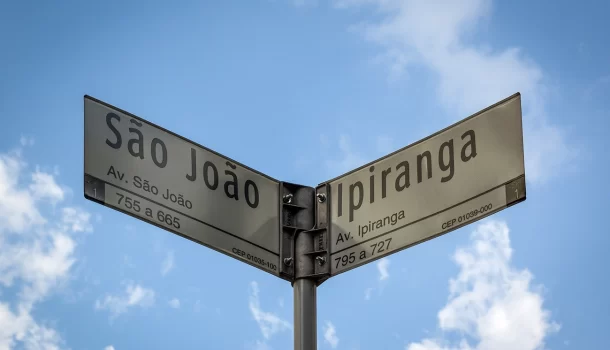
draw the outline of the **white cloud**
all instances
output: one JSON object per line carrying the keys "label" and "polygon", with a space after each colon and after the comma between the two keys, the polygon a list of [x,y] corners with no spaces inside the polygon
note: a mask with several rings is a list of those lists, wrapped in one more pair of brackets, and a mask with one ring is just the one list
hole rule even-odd
{"label": "white cloud", "polygon": [[23,340],[24,345],[25,343],[25,349],[30,350],[57,350],[61,348],[63,344],[63,341],[58,333],[54,329],[34,324],[28,331]]}
{"label": "white cloud", "polygon": [[117,317],[121,314],[126,312],[129,308],[137,306],[144,308],[147,308],[153,305],[155,300],[155,292],[151,289],[143,287],[130,281],[123,282],[125,286],[125,293],[119,296],[106,294],[104,298],[96,300],[94,306],[96,310],[108,310],[111,315],[111,319]]}
{"label": "white cloud", "polygon": [[[58,349],[63,347],[63,342],[58,332],[36,320],[31,313],[34,307],[50,295],[53,290],[59,287],[69,278],[70,272],[76,260],[74,256],[76,245],[73,235],[82,231],[81,227],[91,228],[87,213],[77,208],[61,208],[59,217],[44,217],[42,213],[45,209],[44,205],[47,200],[55,205],[64,200],[64,190],[57,184],[53,175],[39,171],[28,174],[26,163],[22,157],[20,150],[6,154],[0,154],[0,252],[0,286],[10,288],[6,291],[16,291],[12,299],[8,293],[0,300],[0,349],[11,349],[18,346],[28,349]],[[65,214],[71,210],[81,213],[80,226],[68,225],[70,218]],[[31,145],[32,141],[22,140],[22,143]],[[12,301],[5,301],[6,296]]]}
{"label": "white cloud", "polygon": [[389,270],[390,260],[387,258],[381,258],[377,264],[377,268],[379,273],[379,280],[382,281],[387,280],[389,277]]}
{"label": "white cloud", "polygon": [[[335,156],[326,156],[325,165],[331,176],[337,176],[357,168],[373,160],[375,156],[383,156],[394,151],[394,142],[392,138],[385,135],[381,135],[377,137],[374,150],[363,155],[355,150],[348,135],[340,134],[338,140],[338,154]],[[331,141],[327,135],[322,134],[320,137],[320,145],[323,153],[327,155],[332,146],[335,146]]]}
{"label": "white cloud", "polygon": [[69,229],[75,232],[92,232],[92,227],[90,223],[91,214],[79,208],[70,207],[62,208],[62,224],[66,225],[66,229]]}
{"label": "white cloud", "polygon": [[275,334],[279,332],[292,329],[292,325],[288,321],[284,320],[274,313],[263,311],[260,306],[259,291],[257,282],[253,281],[250,285],[249,308],[265,339],[270,339]]}
{"label": "white cloud", "polygon": [[548,87],[544,84],[542,70],[518,48],[509,48],[502,50],[493,50],[487,46],[471,44],[478,24],[491,16],[492,0],[435,0],[335,0],[337,8],[358,7],[374,8],[381,19],[375,23],[364,23],[354,27],[368,40],[384,48],[381,55],[387,60],[394,75],[405,71],[408,66],[420,65],[429,69],[438,79],[437,95],[440,101],[457,119],[461,119],[496,102],[518,91],[522,93],[524,112],[524,129],[526,149],[526,163],[529,180],[543,181],[554,173],[569,159],[575,156],[575,150],[568,145],[563,131],[549,122],[546,110]]}
{"label": "white cloud", "polygon": [[166,256],[161,265],[161,275],[164,276],[166,275],[173,269],[174,265],[174,253],[173,251],[169,251]]}
{"label": "white cloud", "polygon": [[46,199],[54,204],[58,202],[63,200],[65,196],[64,190],[56,183],[52,174],[42,172],[37,169],[32,175],[32,182],[29,187],[30,191],[36,199]]}
{"label": "white cloud", "polygon": [[169,306],[175,309],[181,308],[180,307],[180,300],[176,298],[173,298],[168,302]]}
{"label": "white cloud", "polygon": [[332,322],[328,321],[326,321],[324,329],[324,336],[325,342],[329,344],[333,349],[337,348],[339,341],[339,339],[336,333],[336,329]]}
{"label": "white cloud", "polygon": [[370,300],[372,295],[372,293],[374,289],[375,288],[367,288],[364,293],[365,295],[365,300]]}
{"label": "white cloud", "polygon": [[34,196],[29,189],[19,186],[18,182],[26,165],[19,155],[12,155],[0,154],[0,233],[7,231],[18,233],[22,233],[28,230],[32,227],[44,224],[46,220],[44,219],[39,211],[39,204]]}
{"label": "white cloud", "polygon": [[108,345],[110,346],[107,346],[103,349],[106,350],[116,350],[113,345]]}
{"label": "white cloud", "polygon": [[20,142],[21,146],[25,147],[28,146],[33,146],[35,142],[35,141],[33,137],[21,136],[20,138]]}
{"label": "white cloud", "polygon": [[[543,309],[543,299],[538,287],[530,286],[533,276],[527,269],[519,270],[511,265],[512,250],[510,243],[508,226],[503,222],[491,220],[479,224],[471,236],[471,246],[457,249],[453,258],[460,268],[458,276],[450,280],[450,292],[449,301],[438,314],[439,326],[443,333],[455,332],[461,340],[453,344],[445,339],[425,339],[418,343],[412,343],[407,346],[406,350],[511,350],[515,349],[526,350],[544,349],[544,340],[550,334],[559,330],[559,325],[550,319],[550,311]],[[472,346],[465,336],[476,341]]]}
{"label": "white cloud", "polygon": [[374,291],[377,290],[379,295],[383,292],[383,289],[387,282],[390,276],[389,270],[390,262],[389,258],[383,258],[378,261],[376,265],[378,271],[377,286],[373,287],[366,288],[364,292],[364,300],[370,300]]}
{"label": "white cloud", "polygon": [[339,147],[340,155],[339,159],[333,159],[326,160],[326,165],[329,171],[335,176],[339,175],[346,172],[354,169],[367,163],[366,159],[359,154],[354,151],[351,146],[349,137],[343,134],[339,136]]}

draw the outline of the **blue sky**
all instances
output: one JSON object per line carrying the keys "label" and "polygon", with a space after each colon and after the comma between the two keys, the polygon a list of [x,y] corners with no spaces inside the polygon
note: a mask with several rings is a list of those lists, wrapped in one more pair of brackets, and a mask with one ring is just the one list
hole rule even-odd
{"label": "blue sky", "polygon": [[217,2],[108,1],[0,2],[0,11],[0,267],[0,349],[76,349],[91,350],[162,349],[288,349],[292,347],[292,289],[290,284],[255,268],[140,221],[85,200],[82,195],[83,95],[91,95],[135,114],[281,180],[315,185],[419,139],[519,91],[523,99],[528,200],[485,220],[328,280],[318,290],[319,349],[398,349],[415,350],[602,349],[610,304],[606,293],[610,285],[605,259],[610,242],[606,221],[608,161],[606,135],[610,127],[610,49],[606,44],[608,4],[603,2],[448,0],[227,1]]}

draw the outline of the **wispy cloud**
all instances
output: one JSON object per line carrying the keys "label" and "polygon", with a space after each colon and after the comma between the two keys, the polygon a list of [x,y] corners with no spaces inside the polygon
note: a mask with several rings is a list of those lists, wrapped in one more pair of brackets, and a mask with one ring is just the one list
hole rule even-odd
{"label": "wispy cloud", "polygon": [[161,269],[160,271],[162,276],[166,275],[173,269],[174,265],[174,253],[173,251],[169,251],[166,256],[161,265]]}
{"label": "wispy cloud", "polygon": [[287,321],[281,318],[277,315],[273,313],[264,311],[261,308],[260,304],[258,283],[254,281],[250,283],[249,308],[253,317],[257,323],[265,339],[269,339],[276,333],[292,329],[292,325]]}
{"label": "wispy cloud", "polygon": [[91,219],[91,215],[90,213],[79,208],[71,207],[63,207],[62,210],[62,222],[65,230],[71,230],[75,232],[92,232],[92,226],[90,223]]}
{"label": "wispy cloud", "polygon": [[113,345],[108,345],[110,346],[107,346],[103,349],[106,350],[116,350]]}
{"label": "wispy cloud", "polygon": [[[0,155],[0,252],[0,285],[11,288],[0,296],[0,349],[12,349],[16,347],[30,349],[56,349],[63,346],[63,341],[57,331],[38,322],[32,313],[33,308],[45,298],[55,288],[59,287],[68,280],[76,259],[74,255],[76,247],[75,234],[91,229],[88,213],[73,207],[62,207],[58,216],[44,216],[45,204],[59,205],[65,200],[64,189],[58,185],[53,175],[37,169],[33,172],[29,172],[21,149]],[[32,145],[34,141],[21,139],[22,146]],[[72,214],[79,212],[78,219]],[[15,294],[11,296],[11,289]]]}
{"label": "wispy cloud", "polygon": [[336,329],[333,323],[329,321],[325,321],[324,332],[324,336],[325,342],[329,344],[333,349],[336,349],[339,343],[339,339],[336,333]]}
{"label": "wispy cloud", "polygon": [[[513,251],[510,244],[509,229],[505,222],[491,220],[479,224],[471,236],[471,243],[469,247],[457,249],[454,255],[454,259],[460,269],[458,276],[450,280],[450,290],[449,301],[438,314],[439,327],[447,336],[453,332],[458,336],[457,341],[450,341],[445,338],[432,338],[409,344],[406,350],[465,350],[478,349],[511,350],[515,349],[528,350],[543,349],[546,336],[559,330],[559,325],[550,319],[550,312],[543,307],[543,298],[538,287],[531,287],[532,273],[526,269],[520,270],[512,266],[511,259]],[[477,343],[472,346],[466,336]]]}
{"label": "wispy cloud", "polygon": [[389,258],[385,257],[377,261],[376,265],[378,273],[377,281],[375,286],[373,287],[366,288],[364,292],[364,299],[369,300],[371,299],[374,291],[377,290],[379,295],[382,293],[383,289],[390,277],[390,273],[389,270],[390,266],[390,262]]}
{"label": "wispy cloud", "polygon": [[180,308],[180,306],[181,304],[179,299],[175,298],[172,298],[168,303],[170,307],[176,309]]}
{"label": "wispy cloud", "polygon": [[437,94],[440,103],[459,119],[486,107],[518,91],[522,93],[524,104],[524,129],[526,148],[526,163],[529,179],[541,182],[553,175],[569,160],[575,156],[576,149],[567,144],[565,132],[550,121],[546,109],[548,98],[542,70],[518,48],[510,48],[499,50],[469,44],[467,39],[476,33],[477,25],[491,16],[492,0],[486,0],[438,1],[416,0],[335,0],[336,8],[357,8],[374,9],[380,16],[377,22],[360,23],[353,28],[367,40],[379,46],[394,75],[405,72],[408,67],[418,65],[427,68],[439,78]]}
{"label": "wispy cloud", "polygon": [[365,164],[368,160],[352,148],[350,138],[346,135],[343,134],[339,136],[338,146],[339,148],[339,155],[334,159],[328,159],[325,161],[327,168],[332,175],[330,176],[337,176]]}
{"label": "wispy cloud", "polygon": [[[352,145],[349,135],[341,134],[338,139],[337,144],[332,144],[326,135],[320,135],[320,145],[326,155],[325,165],[330,176],[336,176],[352,170],[361,166],[369,162],[378,157],[383,156],[396,150],[395,148],[394,141],[391,137],[384,135],[377,136],[375,143],[375,148],[366,152],[362,153],[355,149]],[[338,153],[333,156],[328,156],[328,150],[338,146]]]}
{"label": "wispy cloud", "polygon": [[21,136],[20,139],[20,145],[24,147],[31,146],[33,146],[35,142],[35,140],[33,137]]}
{"label": "wispy cloud", "polygon": [[387,280],[390,276],[389,272],[390,260],[387,258],[383,258],[377,263],[377,267],[379,274],[379,281],[383,281]]}
{"label": "wispy cloud", "polygon": [[32,178],[32,182],[29,187],[31,192],[35,198],[44,200],[48,200],[52,203],[55,204],[63,200],[65,196],[64,190],[56,183],[53,175],[48,173],[42,172],[38,169],[31,175]]}
{"label": "wispy cloud", "polygon": [[128,311],[129,308],[136,307],[147,308],[153,305],[155,300],[155,292],[151,289],[143,287],[130,281],[126,281],[122,283],[125,285],[125,292],[121,295],[114,295],[106,294],[104,298],[96,300],[94,306],[96,310],[109,310],[111,317],[109,318],[113,319]]}

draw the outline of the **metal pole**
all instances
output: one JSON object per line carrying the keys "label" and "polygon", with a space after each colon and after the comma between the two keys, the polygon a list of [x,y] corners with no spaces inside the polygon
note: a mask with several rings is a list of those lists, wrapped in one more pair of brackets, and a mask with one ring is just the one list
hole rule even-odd
{"label": "metal pole", "polygon": [[[315,202],[315,211],[305,212],[296,220],[301,227],[305,227],[304,231],[295,232],[294,239],[294,276],[293,289],[294,311],[294,350],[317,350],[317,295],[316,290],[321,273],[317,267],[324,265],[326,257],[319,255],[321,251],[325,253],[325,248],[319,239],[315,240],[318,244],[314,244],[314,238],[321,234],[316,231],[321,227],[326,228],[326,212],[328,208],[325,202],[326,197],[322,195],[314,195],[313,189],[308,189],[304,192],[306,196],[300,201],[301,205],[308,204],[304,207],[314,209],[313,205]],[[308,199],[312,202],[307,203],[304,199]],[[322,189],[326,192],[326,186]]]}
{"label": "metal pole", "polygon": [[294,350],[317,350],[317,340],[316,287],[316,282],[310,279],[302,278],[295,281],[293,286],[294,290]]}
{"label": "metal pole", "polygon": [[299,232],[295,238],[295,281],[293,282],[294,318],[294,350],[317,350],[316,319],[316,281],[310,276],[315,272],[314,261],[308,253],[312,251],[314,246],[312,237],[306,232]]}

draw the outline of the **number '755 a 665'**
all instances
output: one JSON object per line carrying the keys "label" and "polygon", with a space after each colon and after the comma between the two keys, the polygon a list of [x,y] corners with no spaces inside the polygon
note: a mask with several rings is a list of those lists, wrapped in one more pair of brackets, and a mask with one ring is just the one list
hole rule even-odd
{"label": "number '755 a 665'", "polygon": [[[128,209],[135,212],[140,213],[142,209],[139,201],[132,198],[124,195],[117,192],[118,200],[118,204],[123,206]],[[163,211],[159,209],[156,214],[156,219],[160,222],[178,229],[181,227],[179,218]],[[151,208],[145,208],[145,215],[153,219],[153,214]]]}

